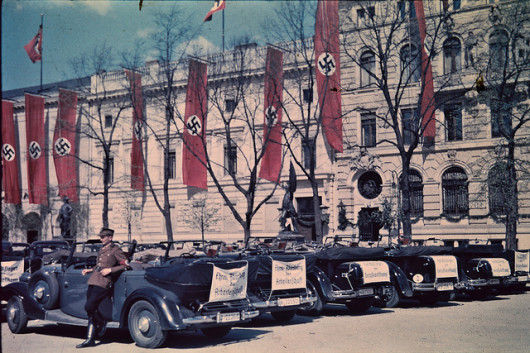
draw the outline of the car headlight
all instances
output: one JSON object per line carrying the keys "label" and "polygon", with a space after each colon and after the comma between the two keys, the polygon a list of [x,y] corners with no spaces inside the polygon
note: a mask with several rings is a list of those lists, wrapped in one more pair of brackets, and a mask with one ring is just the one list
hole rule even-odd
{"label": "car headlight", "polygon": [[423,275],[420,274],[416,274],[413,276],[413,280],[415,283],[419,283],[423,282],[424,278]]}

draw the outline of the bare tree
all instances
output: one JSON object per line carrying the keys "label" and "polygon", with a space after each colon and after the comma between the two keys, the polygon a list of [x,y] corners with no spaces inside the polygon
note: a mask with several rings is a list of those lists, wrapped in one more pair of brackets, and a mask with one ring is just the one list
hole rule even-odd
{"label": "bare tree", "polygon": [[204,248],[205,236],[205,232],[213,228],[221,219],[220,215],[218,213],[220,208],[219,204],[212,203],[209,199],[207,193],[198,193],[186,205],[182,211],[182,220],[187,224],[194,229],[199,229],[201,232],[201,236]]}

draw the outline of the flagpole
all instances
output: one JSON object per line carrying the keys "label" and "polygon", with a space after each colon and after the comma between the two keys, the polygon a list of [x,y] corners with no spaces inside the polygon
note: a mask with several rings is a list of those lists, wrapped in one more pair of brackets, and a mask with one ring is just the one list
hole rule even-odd
{"label": "flagpole", "polygon": [[225,49],[225,15],[226,7],[222,12],[222,50],[224,53]]}
{"label": "flagpole", "polygon": [[[43,59],[42,48],[42,44],[41,45],[41,57],[40,64],[41,62],[40,71],[40,91],[44,90],[43,89]],[[42,43],[43,35],[43,14],[41,14],[41,37],[40,39],[41,43]]]}

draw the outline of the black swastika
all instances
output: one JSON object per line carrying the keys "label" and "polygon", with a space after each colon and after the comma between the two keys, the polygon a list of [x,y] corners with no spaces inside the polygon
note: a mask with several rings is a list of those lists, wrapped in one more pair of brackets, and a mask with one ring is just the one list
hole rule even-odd
{"label": "black swastika", "polygon": [[273,107],[275,106],[269,106],[267,109],[266,114],[267,122],[268,126],[272,126],[276,124],[277,120],[277,113],[275,108]]}
{"label": "black swastika", "polygon": [[202,129],[202,126],[200,121],[198,117],[194,115],[189,118],[187,123],[186,125],[188,130],[191,135],[196,136],[200,134]]}
{"label": "black swastika", "polygon": [[58,139],[55,144],[55,149],[57,153],[58,154],[62,156],[68,154],[71,148],[71,146],[68,140],[62,137]]}
{"label": "black swastika", "polygon": [[3,149],[3,153],[4,159],[8,161],[12,161],[15,157],[15,152],[14,148],[10,145],[8,144],[4,144]]}
{"label": "black swastika", "polygon": [[134,126],[134,134],[136,138],[136,139],[140,141],[142,137],[142,122],[138,121],[137,121]]}
{"label": "black swastika", "polygon": [[41,151],[40,145],[35,141],[32,141],[29,146],[29,151],[31,158],[36,159],[40,157]]}
{"label": "black swastika", "polygon": [[322,73],[327,76],[334,73],[336,67],[334,57],[328,53],[324,53],[326,54],[321,55],[318,62],[319,68]]}

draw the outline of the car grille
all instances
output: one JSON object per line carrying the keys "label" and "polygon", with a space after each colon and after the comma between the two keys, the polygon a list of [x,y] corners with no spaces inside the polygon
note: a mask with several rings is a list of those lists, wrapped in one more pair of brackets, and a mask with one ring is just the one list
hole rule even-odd
{"label": "car grille", "polygon": [[199,309],[202,314],[206,314],[215,312],[238,311],[244,310],[249,308],[249,301],[246,299],[241,299],[239,300],[226,301],[218,302],[210,302],[202,304],[200,309]]}

